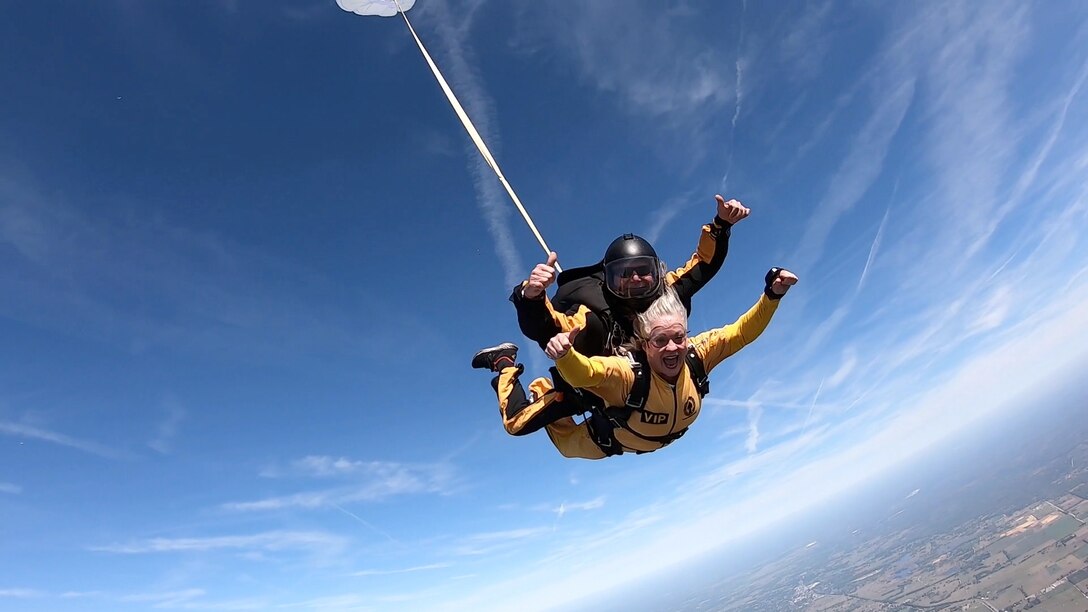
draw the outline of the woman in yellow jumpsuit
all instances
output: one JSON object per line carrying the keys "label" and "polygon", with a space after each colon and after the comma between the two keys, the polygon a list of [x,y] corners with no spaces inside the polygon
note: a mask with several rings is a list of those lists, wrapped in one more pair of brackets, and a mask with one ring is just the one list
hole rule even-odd
{"label": "woman in yellow jumpsuit", "polygon": [[[785,269],[773,268],[767,273],[764,291],[757,302],[734,323],[688,337],[686,310],[674,291],[668,290],[635,320],[635,353],[644,352],[644,359],[638,360],[631,356],[586,357],[574,349],[572,343],[580,329],[557,334],[548,343],[544,351],[555,361],[558,372],[573,387],[587,391],[600,398],[606,406],[625,406],[636,379],[635,363],[644,362],[650,367],[649,391],[642,409],[632,411],[622,426],[614,429],[614,437],[625,452],[651,452],[669,443],[694,422],[700,411],[701,397],[686,357],[690,346],[700,360],[706,373],[755,339],[764,331],[777,308],[780,299],[797,280],[795,275]],[[524,368],[515,362],[517,347],[509,342],[480,351],[473,359],[473,366],[499,372],[493,382],[498,396],[500,411],[506,431],[514,435],[522,435],[544,428],[560,453],[567,457],[599,459],[609,455],[596,442],[586,422],[576,422],[573,417],[586,409],[554,388],[550,379],[538,378],[528,385],[532,394],[527,398],[518,378]]]}

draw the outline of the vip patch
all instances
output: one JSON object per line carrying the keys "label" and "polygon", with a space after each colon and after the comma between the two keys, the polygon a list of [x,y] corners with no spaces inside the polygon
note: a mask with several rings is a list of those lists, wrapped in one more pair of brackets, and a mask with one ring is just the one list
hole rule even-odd
{"label": "vip patch", "polygon": [[668,422],[669,415],[666,413],[657,413],[643,410],[640,414],[642,423],[651,424],[663,424]]}

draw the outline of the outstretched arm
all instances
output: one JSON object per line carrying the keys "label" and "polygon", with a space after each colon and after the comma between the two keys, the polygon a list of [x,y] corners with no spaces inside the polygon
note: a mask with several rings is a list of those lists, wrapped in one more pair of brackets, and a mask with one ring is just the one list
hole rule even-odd
{"label": "outstretched arm", "polygon": [[617,405],[624,403],[634,379],[633,372],[625,357],[588,357],[578,352],[574,347],[574,340],[582,329],[576,328],[570,331],[558,334],[550,340],[545,348],[546,354],[555,361],[556,367],[563,378],[574,387],[588,389],[607,403]]}
{"label": "outstretched arm", "polygon": [[702,333],[692,339],[694,346],[703,359],[707,372],[727,358],[752,342],[765,330],[778,307],[779,300],[798,279],[793,273],[781,268],[772,268],[766,276],[764,292],[756,303],[734,323]]}
{"label": "outstretched arm", "polygon": [[555,310],[546,294],[546,289],[555,282],[556,276],[555,264],[558,257],[554,251],[549,254],[547,261],[536,265],[526,280],[514,287],[510,300],[516,308],[519,326],[523,334],[528,338],[536,342],[543,348],[553,336],[561,332],[568,331],[577,326],[584,326],[586,312],[578,312],[570,315]]}
{"label": "outstretched arm", "polygon": [[703,226],[696,251],[685,265],[669,273],[666,277],[666,281],[673,286],[684,304],[689,306],[691,297],[708,282],[716,274],[723,264],[728,252],[728,243],[732,226],[750,215],[750,210],[738,201],[733,199],[727,201],[720,195],[716,195],[717,209],[716,215],[712,223]]}

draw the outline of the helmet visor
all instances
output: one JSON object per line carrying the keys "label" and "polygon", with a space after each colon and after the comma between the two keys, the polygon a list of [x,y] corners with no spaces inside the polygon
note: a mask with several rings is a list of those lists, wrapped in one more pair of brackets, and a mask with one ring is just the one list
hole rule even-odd
{"label": "helmet visor", "polygon": [[657,295],[661,287],[663,267],[656,257],[646,256],[638,256],[620,259],[605,264],[605,275],[607,288],[618,297],[625,299],[639,298]]}

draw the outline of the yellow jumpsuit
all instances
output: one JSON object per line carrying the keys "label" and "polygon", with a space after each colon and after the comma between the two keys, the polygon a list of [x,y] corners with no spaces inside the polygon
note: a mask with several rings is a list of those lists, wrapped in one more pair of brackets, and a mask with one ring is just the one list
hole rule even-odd
{"label": "yellow jumpsuit", "polygon": [[[519,381],[520,367],[506,367],[494,381],[498,395],[500,411],[506,430],[513,435],[522,435],[544,428],[561,455],[572,458],[600,459],[606,456],[593,440],[586,424],[572,419],[583,410],[556,391],[549,378],[537,378],[529,384],[531,396],[526,398]],[[688,428],[700,414],[701,400],[685,361],[675,386],[651,371],[651,384],[644,411],[633,411],[626,425],[635,432],[646,437],[663,437]],[[624,406],[635,378],[629,359],[623,356],[588,357],[572,349],[556,361],[558,371],[572,386],[584,389],[598,396],[609,406]],[[716,366],[754,340],[765,330],[778,306],[778,299],[769,299],[764,293],[751,308],[734,323],[704,332],[688,339],[701,359],[708,374]],[[666,445],[660,442],[644,440],[622,428],[616,428],[615,435],[625,451],[651,452]]]}

